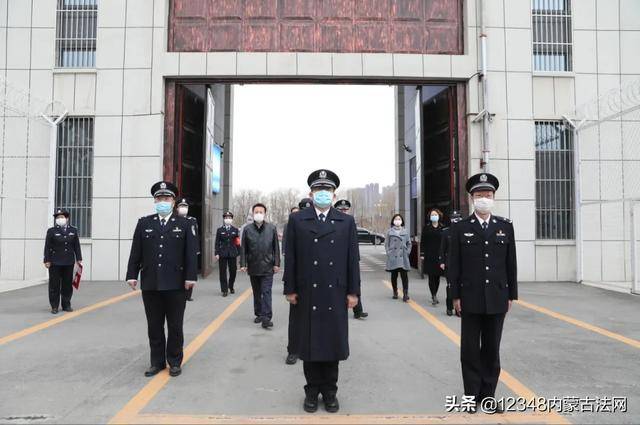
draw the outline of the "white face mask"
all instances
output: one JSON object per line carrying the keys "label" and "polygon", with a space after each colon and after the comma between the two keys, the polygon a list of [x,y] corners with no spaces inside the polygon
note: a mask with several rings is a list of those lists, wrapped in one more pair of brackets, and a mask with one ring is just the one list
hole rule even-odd
{"label": "white face mask", "polygon": [[494,205],[494,200],[490,198],[474,198],[473,203],[474,203],[474,207],[476,211],[482,214],[489,214],[491,211]]}
{"label": "white face mask", "polygon": [[264,220],[264,214],[262,213],[254,213],[253,218],[256,223],[262,223]]}
{"label": "white face mask", "polygon": [[233,221],[234,220],[230,218],[226,218],[223,220],[225,225],[231,225]]}
{"label": "white face mask", "polygon": [[62,217],[61,218],[57,218],[55,219],[55,223],[59,226],[65,226],[67,223],[67,219]]}
{"label": "white face mask", "polygon": [[188,207],[181,206],[177,208],[178,215],[183,217],[187,216],[188,212]]}
{"label": "white face mask", "polygon": [[394,220],[393,222],[394,226],[399,227],[401,227],[402,223],[402,221],[400,220]]}

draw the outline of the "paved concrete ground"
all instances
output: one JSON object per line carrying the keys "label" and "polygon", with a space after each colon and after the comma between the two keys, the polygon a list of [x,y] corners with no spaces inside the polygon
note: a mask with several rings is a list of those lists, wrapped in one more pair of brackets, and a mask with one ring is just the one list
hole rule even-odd
{"label": "paved concrete ground", "polygon": [[363,301],[370,318],[350,321],[351,358],[341,364],[339,390],[341,405],[340,417],[321,413],[306,415],[302,409],[303,365],[285,366],[288,306],[281,295],[280,277],[274,287],[274,329],[267,331],[254,324],[248,278],[240,274],[236,295],[222,299],[216,277],[199,282],[194,294],[195,301],[186,305],[185,332],[188,359],[182,376],[174,379],[162,374],[151,380],[142,376],[148,362],[146,323],[139,293],[130,293],[123,283],[85,283],[72,299],[76,313],[52,316],[49,312],[45,285],[0,294],[0,423],[104,423],[112,420],[130,422],[231,422],[256,421],[267,423],[312,421],[317,422],[511,422],[640,423],[640,298],[579,285],[567,284],[520,284],[520,299],[527,303],[515,305],[505,324],[502,349],[503,380],[498,388],[498,396],[585,397],[627,397],[627,413],[578,413],[558,415],[509,414],[498,416],[446,413],[445,398],[452,395],[460,397],[462,385],[456,336],[459,332],[459,318],[445,316],[443,284],[440,291],[442,303],[434,308],[427,301],[427,283],[412,272],[410,280],[411,305],[392,300],[385,280],[383,247],[362,246]]}

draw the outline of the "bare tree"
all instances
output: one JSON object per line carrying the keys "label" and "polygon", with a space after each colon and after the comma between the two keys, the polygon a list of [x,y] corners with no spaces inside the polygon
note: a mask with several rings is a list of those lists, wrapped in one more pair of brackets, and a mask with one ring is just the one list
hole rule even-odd
{"label": "bare tree", "polygon": [[241,190],[233,194],[233,207],[232,211],[236,219],[236,225],[242,225],[246,220],[247,215],[251,212],[251,207],[256,203],[261,202],[265,202],[264,196],[262,192],[258,190]]}

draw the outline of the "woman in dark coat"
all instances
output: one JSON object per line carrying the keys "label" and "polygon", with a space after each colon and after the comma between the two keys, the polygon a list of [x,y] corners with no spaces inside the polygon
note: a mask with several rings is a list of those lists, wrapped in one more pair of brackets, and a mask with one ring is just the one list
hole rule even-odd
{"label": "woman in dark coat", "polygon": [[427,218],[429,221],[424,227],[421,234],[420,247],[421,258],[423,261],[423,272],[428,275],[429,287],[432,299],[432,305],[438,304],[437,294],[442,273],[440,266],[439,254],[442,237],[442,233],[443,227],[441,223],[442,219],[442,212],[437,209],[431,209]]}

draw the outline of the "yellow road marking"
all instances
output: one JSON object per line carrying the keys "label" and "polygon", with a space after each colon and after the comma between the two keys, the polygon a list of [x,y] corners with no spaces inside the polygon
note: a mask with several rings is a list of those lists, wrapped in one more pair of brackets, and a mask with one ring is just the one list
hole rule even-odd
{"label": "yellow road marking", "polygon": [[135,417],[135,423],[140,424],[265,424],[397,424],[460,424],[483,423],[489,424],[502,423],[555,423],[549,414],[529,413],[508,413],[497,415],[478,414],[473,415],[469,414],[418,415],[400,415],[396,414],[384,415],[380,414],[362,415],[331,415],[323,414],[295,415],[258,416],[201,415],[189,415],[143,414]]}
{"label": "yellow road marking", "polygon": [[[412,300],[408,300],[410,307],[423,317],[423,318],[458,346],[460,346],[460,336],[423,307]],[[499,378],[508,388],[518,396],[530,400],[538,399],[535,393],[502,368]],[[567,419],[555,412],[550,412],[547,414],[553,418],[553,423],[569,423]],[[392,287],[389,281],[384,280],[384,284],[391,289]]]}
{"label": "yellow road marking", "polygon": [[640,348],[640,341],[615,333],[605,329],[579,320],[571,317],[525,301],[519,300],[515,302],[521,306],[571,324],[590,331],[618,341],[636,348]]}
{"label": "yellow road marking", "polygon": [[137,295],[139,295],[140,291],[132,291],[125,294],[110,298],[92,305],[62,315],[55,318],[33,326],[24,329],[15,333],[0,338],[0,346],[48,328],[87,313],[119,302]]}
{"label": "yellow road marking", "polygon": [[[140,417],[138,414],[159,392],[170,380],[170,376],[166,369],[151,379],[149,383],[142,388],[112,419],[109,423],[114,424],[120,424],[137,423]],[[190,359],[252,293],[250,288],[245,291],[218,316],[199,334],[195,338],[184,350],[183,364],[187,363]]]}

